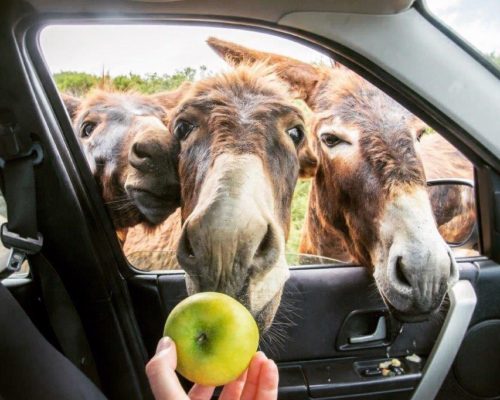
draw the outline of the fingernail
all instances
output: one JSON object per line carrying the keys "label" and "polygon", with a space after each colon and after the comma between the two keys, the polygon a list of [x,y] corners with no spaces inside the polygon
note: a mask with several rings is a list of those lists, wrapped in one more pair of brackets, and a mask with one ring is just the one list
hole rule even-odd
{"label": "fingernail", "polygon": [[157,346],[156,353],[158,353],[163,350],[168,349],[172,344],[172,339],[168,337],[162,337],[159,342]]}

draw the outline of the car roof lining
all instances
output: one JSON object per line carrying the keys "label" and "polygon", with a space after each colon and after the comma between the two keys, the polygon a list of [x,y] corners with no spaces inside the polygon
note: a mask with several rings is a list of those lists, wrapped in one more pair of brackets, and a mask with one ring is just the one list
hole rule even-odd
{"label": "car roof lining", "polygon": [[118,9],[121,15],[128,14],[188,14],[194,16],[205,16],[209,14],[213,16],[241,17],[271,22],[277,22],[288,13],[310,11],[379,15],[396,14],[405,11],[411,7],[415,0],[379,0],[375,1],[357,0],[275,0],[271,1],[267,0],[174,0],[103,0],[90,2],[86,0],[63,1],[59,0],[29,0],[28,3],[37,11],[41,13],[91,13],[95,15],[102,14],[116,14]]}

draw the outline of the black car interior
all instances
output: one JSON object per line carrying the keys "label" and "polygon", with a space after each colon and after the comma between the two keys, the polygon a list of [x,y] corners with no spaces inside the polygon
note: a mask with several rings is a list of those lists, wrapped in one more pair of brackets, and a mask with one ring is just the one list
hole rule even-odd
{"label": "black car interior", "polygon": [[[40,50],[37,35],[44,24],[71,20],[83,23],[99,18],[81,4],[73,10],[68,2],[61,2],[61,10],[49,0],[45,15],[28,3],[9,0],[0,6],[0,125],[1,190],[7,202],[8,224],[2,227],[2,240],[16,249],[8,262],[12,269],[26,256],[29,261],[30,273],[4,279],[0,285],[0,398],[11,399],[99,398],[122,399],[152,399],[144,368],[147,360],[153,355],[167,315],[180,300],[187,296],[183,273],[143,273],[129,265],[122,252],[111,221],[72,130],[71,124]],[[263,342],[262,349],[279,364],[280,376],[279,399],[411,399],[443,326],[446,313],[419,323],[402,323],[391,316],[377,292],[370,274],[361,266],[319,265],[292,268],[277,321],[287,321],[294,314],[285,340]],[[477,304],[461,347],[436,398],[457,400],[500,399],[500,220],[500,161],[478,142],[474,148],[460,145],[475,164],[479,230],[482,256],[459,259],[460,279],[471,282],[477,297]],[[376,74],[355,52],[324,39],[322,48],[334,53],[368,77]],[[227,23],[272,29],[272,22],[260,23],[226,11],[222,1],[215,1],[213,14],[225,16]],[[400,359],[405,372],[391,377],[381,376],[377,370],[379,363],[392,358]],[[123,2],[146,22],[155,7],[138,2]],[[188,2],[184,11],[182,2],[170,3],[173,11],[188,12],[191,5],[197,13],[210,3]],[[376,12],[394,12],[396,1],[384,1]],[[319,38],[302,32],[301,38],[316,46]],[[220,23],[224,19],[198,16],[203,23]],[[295,31],[274,27],[281,34],[296,35]],[[421,362],[413,363],[406,357],[418,353]],[[431,125],[436,115],[420,113]],[[402,103],[411,106],[413,98],[405,96]],[[245,10],[238,0],[234,10]],[[340,12],[347,2],[336,2]],[[392,77],[391,85],[398,88],[398,80]],[[446,131],[446,124],[438,117],[440,126]],[[403,2],[401,7],[410,7],[412,2]],[[270,12],[281,13],[276,5]]]}

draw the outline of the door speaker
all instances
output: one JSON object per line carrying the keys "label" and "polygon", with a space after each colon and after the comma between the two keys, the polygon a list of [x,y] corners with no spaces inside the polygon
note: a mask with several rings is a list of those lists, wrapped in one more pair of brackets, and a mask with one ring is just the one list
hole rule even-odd
{"label": "door speaker", "polygon": [[467,333],[455,360],[454,369],[454,373],[458,382],[466,391],[475,396],[487,399],[496,398],[500,398],[500,320],[487,320],[473,326]]}

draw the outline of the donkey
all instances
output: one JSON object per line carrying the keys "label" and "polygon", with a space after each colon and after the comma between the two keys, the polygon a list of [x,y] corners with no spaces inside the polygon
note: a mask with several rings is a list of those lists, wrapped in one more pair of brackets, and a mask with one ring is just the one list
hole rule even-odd
{"label": "donkey", "polygon": [[[186,273],[186,284],[189,295],[201,291],[219,291],[236,298],[250,310],[263,332],[269,328],[279,305],[284,284],[289,275],[284,252],[284,246],[289,230],[292,194],[299,176],[308,177],[314,176],[317,160],[309,146],[302,112],[291,102],[287,87],[274,73],[272,67],[261,65],[241,66],[233,71],[193,83],[179,100],[177,106],[170,111],[166,120],[167,132],[178,142],[178,181],[180,185],[181,208],[176,219],[173,214],[169,219],[178,233],[168,232],[178,240],[176,255],[180,265]],[[155,170],[151,169],[143,176],[146,180],[155,177]],[[150,140],[144,137],[135,144],[146,145]],[[152,162],[159,168],[161,159],[153,158]]]}
{"label": "donkey", "polygon": [[418,119],[381,91],[345,67],[315,66],[282,56],[261,52],[211,37],[207,43],[233,66],[241,63],[264,62],[275,67],[281,79],[288,83],[297,96],[306,102],[314,114],[311,130],[313,148],[318,158],[317,172],[312,183],[307,214],[300,247],[300,252],[337,258],[344,257],[370,268],[383,299],[396,316],[407,321],[421,320],[438,310],[448,288],[458,280],[458,269],[451,251],[438,232],[427,193],[425,174],[417,148],[426,128]]}
{"label": "donkey", "polygon": [[317,161],[308,144],[302,112],[292,103],[287,88],[270,67],[261,65],[242,66],[233,71],[195,82],[171,115],[169,121],[170,131],[180,140],[179,173],[181,188],[181,212],[182,228],[177,249],[177,258],[186,275],[188,294],[200,291],[220,291],[235,297],[251,311],[263,331],[271,324],[281,299],[282,290],[289,273],[285,259],[284,246],[289,231],[292,195],[299,175],[305,177],[314,175]]}
{"label": "donkey", "polygon": [[176,252],[182,227],[181,218],[181,209],[179,208],[152,231],[149,226],[143,224],[139,224],[128,229],[126,235],[123,239],[122,250],[128,261],[132,266],[142,271],[171,270],[176,270],[181,268],[177,259]]}
{"label": "donkey", "polygon": [[179,149],[179,142],[174,136],[169,134],[164,123],[169,109],[173,108],[189,84],[185,84],[175,91],[161,93],[154,95],[143,95],[131,92],[124,93],[95,90],[82,99],[66,95],[62,96],[85,156],[102,194],[120,238],[124,238],[127,228],[141,223],[150,229],[165,220],[180,204],[180,187],[177,168],[177,160]]}
{"label": "donkey", "polygon": [[[428,188],[439,232],[450,243],[461,242],[470,235],[469,245],[473,246],[477,245],[478,235],[474,230],[476,222],[476,216],[474,192],[469,186],[432,186]],[[474,180],[472,164],[461,153],[438,134],[432,134],[423,136],[420,142],[420,154],[424,167],[426,178],[430,180],[435,179],[458,178],[470,181]],[[465,254],[475,254],[463,249],[456,249]]]}

